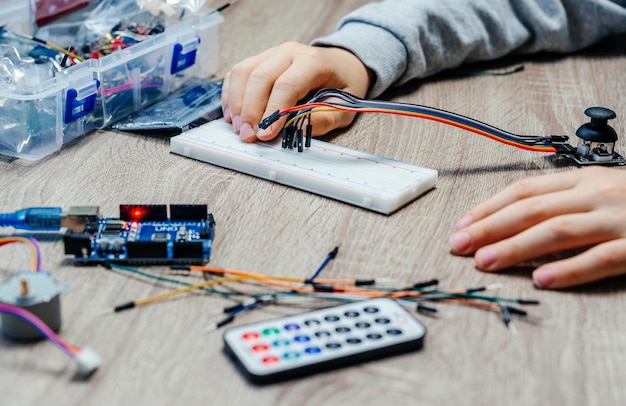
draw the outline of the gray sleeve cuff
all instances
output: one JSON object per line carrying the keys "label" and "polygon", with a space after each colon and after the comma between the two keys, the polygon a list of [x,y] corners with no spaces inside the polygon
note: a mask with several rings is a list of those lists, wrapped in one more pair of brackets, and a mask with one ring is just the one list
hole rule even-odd
{"label": "gray sleeve cuff", "polygon": [[[329,35],[313,40],[310,45],[319,46],[331,46],[343,48],[353,53],[370,69],[375,73],[375,80],[368,93],[368,97],[373,98],[377,97],[403,76],[407,69],[408,59],[408,51],[401,40],[388,30],[384,28],[364,22],[354,21],[345,24],[337,31]],[[375,42],[370,40],[376,38]]]}

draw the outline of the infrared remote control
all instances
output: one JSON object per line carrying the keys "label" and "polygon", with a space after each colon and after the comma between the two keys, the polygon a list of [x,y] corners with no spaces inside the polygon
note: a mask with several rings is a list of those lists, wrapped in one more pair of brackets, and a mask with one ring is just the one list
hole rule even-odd
{"label": "infrared remote control", "polygon": [[255,383],[269,383],[353,364],[400,353],[421,349],[426,328],[397,302],[390,298],[370,299],[252,324],[230,328],[224,334],[225,351],[233,358],[243,372]]}

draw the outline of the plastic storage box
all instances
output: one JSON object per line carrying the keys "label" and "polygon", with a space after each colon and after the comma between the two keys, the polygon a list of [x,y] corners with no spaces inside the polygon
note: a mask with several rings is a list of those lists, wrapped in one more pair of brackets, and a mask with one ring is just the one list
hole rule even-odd
{"label": "plastic storage box", "polygon": [[[114,52],[99,59],[91,59],[66,69],[55,77],[30,85],[9,83],[0,76],[0,154],[32,160],[38,160],[60,149],[63,144],[96,128],[103,128],[163,98],[191,77],[210,77],[217,69],[218,41],[218,26],[224,19],[219,13],[213,13],[195,17],[167,28],[164,32],[127,48]],[[0,26],[5,25],[12,30],[23,32],[31,26],[31,17],[28,0],[14,0],[9,2],[0,2]]]}

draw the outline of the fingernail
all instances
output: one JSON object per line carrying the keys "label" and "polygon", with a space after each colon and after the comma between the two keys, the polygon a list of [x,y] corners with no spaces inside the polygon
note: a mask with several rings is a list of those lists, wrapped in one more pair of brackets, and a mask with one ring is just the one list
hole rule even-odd
{"label": "fingernail", "polygon": [[228,108],[224,108],[223,111],[223,117],[225,118],[226,122],[232,122],[232,118],[231,116],[230,109]]}
{"label": "fingernail", "polygon": [[471,242],[471,238],[468,232],[460,232],[454,234],[450,239],[450,243],[452,247],[454,252],[461,253],[467,250],[470,246]]}
{"label": "fingernail", "polygon": [[463,217],[457,222],[456,227],[457,230],[464,228],[470,225],[472,222],[473,221],[471,216],[468,215]]}
{"label": "fingernail", "polygon": [[266,141],[272,138],[270,128],[266,128],[268,129],[259,129],[256,134],[256,137],[259,139]]}
{"label": "fingernail", "polygon": [[536,287],[541,288],[549,288],[555,282],[555,277],[554,272],[548,269],[533,272],[533,282]]}
{"label": "fingernail", "polygon": [[240,135],[240,139],[245,142],[252,142],[256,140],[257,138],[255,131],[249,123],[243,123],[240,128],[239,135]]}
{"label": "fingernail", "polygon": [[233,117],[232,121],[234,130],[237,133],[241,132],[240,131],[241,125],[241,118],[238,114],[237,116]]}
{"label": "fingernail", "polygon": [[475,257],[475,262],[478,268],[482,270],[490,270],[497,260],[496,253],[493,249],[489,248],[482,248],[476,252]]}

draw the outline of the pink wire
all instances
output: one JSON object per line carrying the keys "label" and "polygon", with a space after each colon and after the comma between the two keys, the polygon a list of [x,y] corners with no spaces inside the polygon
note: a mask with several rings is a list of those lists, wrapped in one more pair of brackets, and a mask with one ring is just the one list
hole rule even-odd
{"label": "pink wire", "polygon": [[26,242],[32,245],[35,252],[35,271],[41,271],[42,262],[41,259],[42,258],[41,247],[38,241],[32,237],[26,236],[18,235],[14,237],[10,237],[0,238],[0,246],[13,243],[20,242]]}
{"label": "pink wire", "polygon": [[0,313],[5,313],[14,315],[22,319],[30,324],[52,342],[56,345],[68,355],[73,358],[76,352],[69,343],[66,342],[62,339],[40,319],[32,313],[20,307],[7,304],[0,303]]}
{"label": "pink wire", "polygon": [[36,271],[41,271],[42,264],[41,257],[42,259],[41,247],[39,243],[35,238],[24,236],[24,238],[28,239],[32,243],[35,248],[37,254],[36,255]]}

